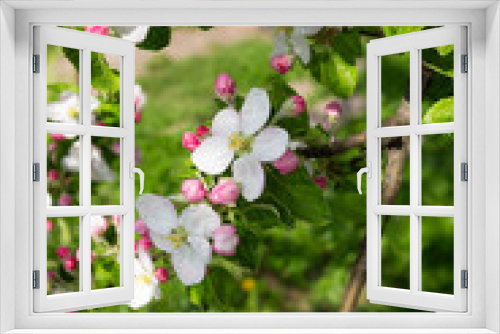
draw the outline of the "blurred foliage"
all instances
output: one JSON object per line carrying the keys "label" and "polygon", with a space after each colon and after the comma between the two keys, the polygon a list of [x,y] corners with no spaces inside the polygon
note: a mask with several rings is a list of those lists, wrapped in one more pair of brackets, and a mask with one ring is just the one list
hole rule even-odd
{"label": "blurred foliage", "polygon": [[[139,310],[134,310],[124,305],[87,310],[91,312],[277,312],[293,311],[336,312],[341,303],[351,269],[359,253],[366,229],[366,197],[356,192],[356,171],[366,165],[366,148],[362,145],[332,156],[310,162],[329,178],[326,190],[319,189],[303,167],[283,177],[270,165],[266,165],[266,191],[258,201],[249,203],[239,199],[237,206],[222,212],[224,221],[236,225],[241,242],[234,257],[215,256],[203,283],[187,288],[176,277],[167,255],[155,248],[150,251],[155,267],[165,266],[169,274],[168,282],[160,284],[161,296]],[[144,192],[166,196],[180,193],[180,185],[185,178],[197,175],[181,142],[182,133],[203,124],[209,125],[213,115],[225,105],[214,96],[214,79],[222,72],[228,73],[237,84],[236,106],[240,105],[251,87],[263,87],[269,92],[274,115],[289,97],[297,94],[294,84],[307,81],[312,87],[306,98],[310,113],[325,100],[337,99],[347,106],[356,98],[364,98],[366,93],[365,45],[372,39],[418,31],[425,27],[325,27],[317,35],[307,38],[311,48],[311,61],[307,66],[297,61],[287,74],[278,76],[268,64],[272,49],[271,40],[263,38],[248,39],[211,49],[208,53],[175,60],[160,52],[150,60],[144,73],[136,79],[146,93],[148,100],[143,110],[142,122],[136,124],[136,147],[143,153],[136,163],[146,174]],[[447,218],[434,218],[434,223],[423,227],[423,253],[426,257],[423,278],[426,291],[449,292],[453,263],[449,257],[453,231]],[[448,121],[453,113],[452,82],[452,51],[447,47],[433,50],[427,60],[432,74],[429,88],[423,98],[423,119],[426,123]],[[293,139],[299,139],[309,145],[328,144],[332,139],[341,140],[366,129],[366,114],[346,107],[341,117],[329,132],[318,126],[311,128],[306,113],[296,118],[283,118],[277,123],[288,130]],[[395,216],[385,232],[383,246],[384,285],[398,286],[409,281],[409,229]],[[430,163],[422,166],[422,176],[431,201],[441,199],[448,203],[454,196],[449,190],[450,180],[435,171],[438,166],[453,164],[453,154],[442,154],[450,151],[450,140],[444,138],[423,140],[423,153]],[[96,118],[110,124],[119,124],[117,85],[119,73],[109,66],[104,55],[92,55],[92,84],[97,91],[100,104],[95,112]],[[409,70],[409,55],[383,56],[382,101],[382,122],[395,114],[408,88]],[[150,50],[160,50],[166,47],[178,28],[155,27],[150,29],[145,40],[136,46]],[[116,263],[97,257],[93,266],[96,276],[102,276],[107,281],[117,275]],[[116,192],[119,182],[101,182],[91,189],[98,203],[106,203],[105,196]],[[404,309],[370,304],[363,292],[357,311],[409,311]],[[119,166],[108,142],[96,142],[103,157],[117,173]],[[49,100],[55,101],[62,91],[75,88],[64,84],[49,86]],[[53,229],[51,239],[73,245],[76,240],[63,238],[68,233]],[[409,168],[403,175],[401,194],[409,193]],[[62,168],[56,163],[68,148],[62,145],[57,148],[54,168]],[[60,194],[57,184],[49,190],[56,201]],[[74,54],[64,52],[65,56],[79,69]],[[198,27],[203,31],[212,27]],[[76,194],[76,185],[71,191]]]}

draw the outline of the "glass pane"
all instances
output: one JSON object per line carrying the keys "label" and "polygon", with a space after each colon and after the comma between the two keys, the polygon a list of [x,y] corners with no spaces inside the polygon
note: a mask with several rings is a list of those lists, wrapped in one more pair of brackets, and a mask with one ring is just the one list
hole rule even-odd
{"label": "glass pane", "polygon": [[91,137],[92,153],[92,184],[91,188],[92,194],[91,205],[121,205],[120,190],[120,138],[96,137]]}
{"label": "glass pane", "polygon": [[47,189],[48,197],[47,202],[48,206],[77,206],[80,202],[79,198],[80,180],[80,137],[75,135],[53,134],[47,134]]}
{"label": "glass pane", "polygon": [[410,289],[410,217],[406,216],[381,216],[382,222],[381,264],[381,286],[388,287],[406,289]]}
{"label": "glass pane", "polygon": [[422,136],[422,175],[422,205],[447,206],[454,206],[454,134],[437,134],[435,135],[428,135]]}
{"label": "glass pane", "polygon": [[47,295],[80,291],[79,278],[79,265],[78,256],[80,223],[80,217],[63,217],[59,218],[47,218]]}
{"label": "glass pane", "polygon": [[447,45],[421,50],[422,68],[422,124],[450,122],[454,121],[453,95],[454,93],[454,45]]}
{"label": "glass pane", "polygon": [[92,64],[91,71],[91,95],[92,125],[107,126],[111,126],[116,127],[120,126],[120,78],[121,56],[91,52],[91,59]]}
{"label": "glass pane", "polygon": [[381,202],[382,205],[410,205],[410,159],[408,150],[410,138],[408,135],[403,137],[389,137],[380,139],[381,145],[381,181],[382,185]]}
{"label": "glass pane", "polygon": [[80,98],[79,75],[78,70],[80,58],[80,50],[50,45],[47,46],[47,122],[58,122],[70,124],[80,124]]}
{"label": "glass pane", "polygon": [[421,291],[449,294],[453,294],[454,274],[454,220],[450,217],[422,217],[421,221],[422,239],[421,237],[422,251],[422,284]]}
{"label": "glass pane", "polygon": [[[410,69],[410,52],[405,52],[403,53],[380,56],[381,68],[381,126],[384,126],[390,118],[396,115],[401,105],[402,98],[409,102],[410,81],[409,83]],[[408,115],[408,119],[400,123],[400,125],[410,125],[409,113]]]}
{"label": "glass pane", "polygon": [[120,287],[120,226],[121,216],[91,216],[91,223],[92,249],[92,289],[99,289],[116,287]]}

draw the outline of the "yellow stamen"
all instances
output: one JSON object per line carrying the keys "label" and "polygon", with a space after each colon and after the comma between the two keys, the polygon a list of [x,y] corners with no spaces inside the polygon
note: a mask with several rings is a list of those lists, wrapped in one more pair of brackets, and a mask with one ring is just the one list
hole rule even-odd
{"label": "yellow stamen", "polygon": [[147,284],[151,284],[152,282],[152,280],[150,276],[143,274],[139,275],[138,275],[136,279],[138,283]]}
{"label": "yellow stamen", "polygon": [[242,289],[247,292],[252,291],[255,287],[255,280],[252,278],[244,278],[242,282]]}
{"label": "yellow stamen", "polygon": [[242,135],[238,132],[233,132],[229,137],[229,148],[235,150],[240,150],[245,144],[245,139],[243,135]]}
{"label": "yellow stamen", "polygon": [[79,109],[76,107],[70,107],[68,111],[68,114],[70,117],[75,119],[78,118],[79,113]]}
{"label": "yellow stamen", "polygon": [[179,248],[183,244],[187,241],[187,237],[188,237],[187,233],[184,227],[180,226],[170,234],[164,237],[165,239],[170,241],[175,249]]}

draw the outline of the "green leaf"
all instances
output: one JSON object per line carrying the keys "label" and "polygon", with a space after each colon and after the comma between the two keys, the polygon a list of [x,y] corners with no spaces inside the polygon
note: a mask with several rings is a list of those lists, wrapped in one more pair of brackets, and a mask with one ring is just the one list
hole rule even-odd
{"label": "green leaf", "polygon": [[454,49],[454,45],[452,44],[450,45],[439,46],[436,48],[439,54],[439,55],[444,56],[450,54]]}
{"label": "green leaf", "polygon": [[385,36],[387,37],[404,34],[423,30],[424,26],[384,26],[382,28]]}
{"label": "green leaf", "polygon": [[365,43],[362,43],[359,33],[355,31],[344,31],[334,36],[333,45],[335,51],[347,62],[351,65],[355,65],[355,60],[365,55]]}
{"label": "green leaf", "polygon": [[152,50],[156,51],[164,48],[169,45],[171,38],[171,28],[167,26],[156,26],[154,27],[150,27],[147,34],[145,39],[139,43],[135,44],[137,48],[145,50]]}
{"label": "green leaf", "polygon": [[198,28],[203,31],[207,31],[213,28],[213,26],[199,26]]}
{"label": "green leaf", "polygon": [[221,268],[227,271],[231,276],[237,280],[242,280],[243,278],[244,277],[250,273],[250,269],[243,267],[232,261],[230,261],[223,257],[218,256],[214,256],[211,261],[210,266],[217,267]]}
{"label": "green leaf", "polygon": [[453,118],[454,112],[454,97],[447,97],[449,98],[444,98],[440,100],[431,106],[428,111],[424,117],[424,123],[427,124],[434,123],[453,122],[454,116]]}

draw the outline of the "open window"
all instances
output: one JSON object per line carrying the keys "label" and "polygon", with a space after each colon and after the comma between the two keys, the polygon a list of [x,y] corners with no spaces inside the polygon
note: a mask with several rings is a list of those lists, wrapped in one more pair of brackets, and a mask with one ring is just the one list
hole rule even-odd
{"label": "open window", "polygon": [[[41,26],[34,29],[34,55],[33,60],[34,84],[34,164],[33,168],[34,186],[34,312],[68,311],[124,303],[132,300],[134,291],[134,130],[134,45],[130,41],[67,29]],[[113,246],[107,254],[109,260],[119,263],[119,280],[100,284],[92,281],[92,271],[97,269],[92,265],[92,230],[110,221],[114,222],[113,235]],[[59,92],[64,97],[56,103],[47,93],[47,88],[55,74],[49,73],[47,64],[51,59],[51,54],[56,49],[66,54],[74,70],[73,85],[59,85]],[[114,87],[116,104],[106,110],[116,117],[100,122],[92,112],[99,101],[92,88],[96,85]],[[91,71],[91,63],[99,57],[114,57],[120,77],[118,81],[107,82]],[[103,163],[100,151],[95,146],[95,142],[100,142],[100,147],[107,145],[115,152],[119,173],[111,174],[109,168]],[[51,265],[56,270],[65,269],[63,273],[72,284],[56,291],[48,288]],[[114,182],[116,193],[109,194],[107,203],[98,202],[91,196],[93,188],[104,182]],[[60,183],[60,193],[57,200],[50,199],[47,178]],[[47,229],[60,228],[64,246],[60,240],[49,240]],[[64,157],[57,155],[56,145],[69,147],[70,154]],[[57,170],[54,166],[64,166],[64,171]]]}
{"label": "open window", "polygon": [[[375,40],[369,43],[367,49],[367,159],[368,163],[367,202],[367,297],[373,303],[436,311],[467,312],[467,215],[467,143],[466,132],[467,90],[466,76],[467,68],[466,27],[451,26]],[[452,283],[446,291],[432,291],[422,279],[422,272],[429,269],[428,264],[433,261],[431,253],[425,251],[426,227],[430,224],[445,224],[447,233],[443,233],[442,238],[453,263]],[[409,62],[409,90],[401,99],[401,105],[391,109],[383,105],[387,87],[391,84],[391,79],[383,76],[389,72],[385,68],[398,65],[387,60],[387,55],[398,55],[401,62]],[[428,148],[441,150],[443,156],[451,156],[449,164],[444,163],[434,170],[448,180],[447,188],[453,193],[453,203],[429,195],[429,191],[434,185],[427,182],[422,166],[428,162]],[[406,252],[408,263],[399,269],[406,270],[410,279],[393,286],[384,285],[386,275],[398,275],[387,270],[383,263],[391,251]],[[406,193],[393,194],[388,187],[387,177],[392,177],[386,171],[398,164],[403,164],[403,170],[410,175]],[[424,94],[433,94],[432,89],[450,89],[450,98],[430,106],[422,103]],[[451,79],[454,87],[440,87],[438,82],[429,82],[429,71],[437,71]],[[433,62],[435,55],[453,58],[451,69],[442,69]],[[405,240],[406,249],[391,247],[394,243],[400,243]],[[387,114],[394,116],[388,121]],[[441,143],[439,148],[432,143]],[[398,175],[399,183],[404,178]]]}

